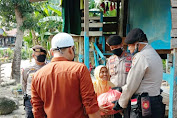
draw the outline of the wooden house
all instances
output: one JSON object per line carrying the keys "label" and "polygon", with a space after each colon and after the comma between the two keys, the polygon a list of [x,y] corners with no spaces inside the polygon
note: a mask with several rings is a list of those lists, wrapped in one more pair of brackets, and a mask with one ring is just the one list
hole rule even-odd
{"label": "wooden house", "polygon": [[[109,48],[106,47],[105,42],[107,38],[109,33],[103,33],[106,32],[114,32],[120,36],[125,37],[128,32],[134,28],[141,28],[146,34],[149,42],[156,51],[160,54],[163,59],[167,59],[167,65],[170,69],[169,73],[163,73],[163,79],[167,81],[170,86],[169,95],[169,109],[168,118],[176,118],[177,116],[177,57],[177,0],[102,0],[108,2],[117,2],[117,17],[104,17],[100,14],[101,18],[90,18],[89,15],[88,0],[84,0],[84,18],[83,16],[84,21],[82,25],[83,32],[81,32],[81,35],[73,35],[74,38],[78,47],[78,58],[80,62],[84,62],[89,69],[89,64],[92,58],[95,63],[95,65],[99,65],[99,60],[105,60],[105,56],[108,55]],[[92,28],[96,28],[99,30],[94,32],[89,30]],[[94,20],[98,21],[97,23],[89,21]],[[30,0],[33,1],[41,1],[39,0]]]}
{"label": "wooden house", "polygon": [[17,29],[13,29],[9,31],[4,31],[4,30],[0,28],[0,47],[14,47],[15,45],[16,35]]}

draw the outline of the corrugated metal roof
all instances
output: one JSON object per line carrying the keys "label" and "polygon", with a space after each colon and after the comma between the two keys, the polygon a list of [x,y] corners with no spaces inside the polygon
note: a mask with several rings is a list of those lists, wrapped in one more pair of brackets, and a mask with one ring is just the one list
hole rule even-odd
{"label": "corrugated metal roof", "polygon": [[9,36],[16,37],[17,29],[16,28],[8,31],[4,30],[1,28],[0,29],[0,36],[2,37],[5,31],[6,36]]}
{"label": "corrugated metal roof", "polygon": [[11,29],[13,30],[5,31],[7,35],[7,36],[11,36],[16,37],[17,29]]}

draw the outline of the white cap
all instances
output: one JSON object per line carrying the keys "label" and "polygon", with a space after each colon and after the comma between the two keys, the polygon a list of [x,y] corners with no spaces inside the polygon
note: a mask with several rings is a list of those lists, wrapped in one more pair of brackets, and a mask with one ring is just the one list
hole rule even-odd
{"label": "white cap", "polygon": [[66,33],[59,33],[55,35],[52,39],[51,43],[51,47],[52,49],[59,48],[69,47],[70,46],[74,46],[74,41],[71,35],[70,35]]}

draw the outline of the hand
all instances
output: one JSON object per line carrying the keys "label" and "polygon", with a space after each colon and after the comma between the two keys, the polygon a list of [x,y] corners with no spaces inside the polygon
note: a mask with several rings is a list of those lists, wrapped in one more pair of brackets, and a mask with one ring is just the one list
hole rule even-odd
{"label": "hand", "polygon": [[111,102],[115,104],[113,108],[113,110],[118,111],[119,110],[123,110],[123,108],[119,105],[118,100]]}
{"label": "hand", "polygon": [[106,116],[111,110],[109,107],[111,106],[107,106],[103,105],[101,106],[100,107],[100,111],[104,113]]}
{"label": "hand", "polygon": [[111,89],[116,90],[120,92],[122,92],[122,88],[120,87],[114,87]]}

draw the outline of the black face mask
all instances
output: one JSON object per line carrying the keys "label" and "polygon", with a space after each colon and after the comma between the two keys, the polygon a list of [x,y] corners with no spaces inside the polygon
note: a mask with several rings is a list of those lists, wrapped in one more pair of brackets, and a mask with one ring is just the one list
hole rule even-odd
{"label": "black face mask", "polygon": [[113,54],[118,55],[116,56],[121,56],[122,52],[123,52],[122,48],[120,48],[112,50]]}
{"label": "black face mask", "polygon": [[44,62],[46,58],[46,55],[38,55],[40,56],[35,56],[37,57],[37,61],[40,62]]}

